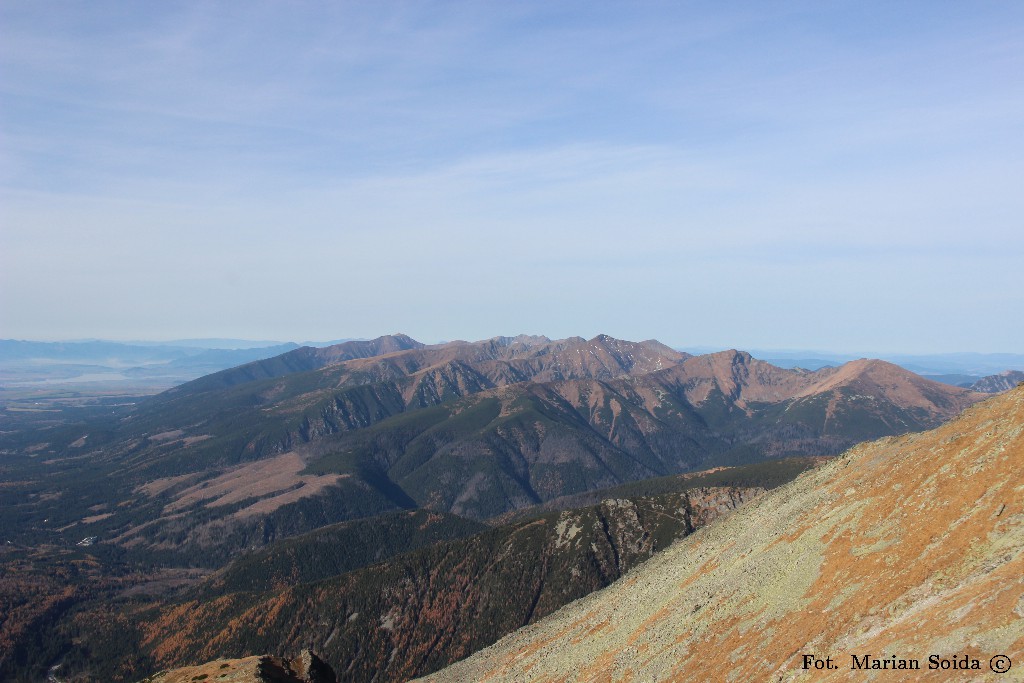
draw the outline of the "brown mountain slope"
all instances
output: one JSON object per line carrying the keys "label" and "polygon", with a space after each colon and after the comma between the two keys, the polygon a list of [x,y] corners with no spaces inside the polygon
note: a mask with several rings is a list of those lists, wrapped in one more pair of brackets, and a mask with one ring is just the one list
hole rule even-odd
{"label": "brown mountain slope", "polygon": [[688,358],[675,368],[662,374],[680,384],[684,389],[687,400],[696,405],[703,403],[716,391],[727,397],[744,409],[749,402],[775,402],[793,398],[816,384],[819,373],[783,369],[752,357],[746,352],[732,350]]}
{"label": "brown mountain slope", "polygon": [[725,396],[738,407],[747,410],[760,404],[827,397],[831,407],[845,396],[857,400],[885,401],[901,408],[920,411],[923,415],[940,421],[958,414],[961,410],[984,397],[977,392],[932,381],[891,363],[879,360],[861,359],[836,367],[827,367],[813,372],[783,369],[752,357],[748,353],[734,350],[687,358],[676,366],[652,377],[670,381],[683,388],[687,400],[696,405],[702,404],[717,392]]}
{"label": "brown mountain slope", "polygon": [[796,394],[797,399],[808,395],[834,392],[843,386],[866,392],[908,408],[960,410],[979,398],[971,396],[971,392],[927,379],[894,364],[879,360],[861,359],[844,364],[837,368],[824,368],[812,374],[816,381],[804,391]]}
{"label": "brown mountain slope", "polygon": [[[835,454],[861,441],[936,427],[987,395],[929,380],[884,361],[861,359],[836,368],[825,368],[812,372],[779,368],[742,352],[728,351],[690,358],[669,369],[629,380],[635,385],[647,387],[647,394],[680,396],[693,406],[713,434],[738,447],[740,458],[776,457],[790,453]],[[731,462],[728,453],[721,464]]]}
{"label": "brown mountain slope", "polygon": [[318,369],[349,360],[398,352],[404,350],[424,348],[423,344],[403,334],[383,336],[372,340],[356,340],[321,348],[301,347],[277,356],[256,361],[213,373],[171,389],[164,395],[189,394],[220,389],[262,379],[278,377],[294,373]]}
{"label": "brown mountain slope", "polygon": [[[1022,387],[967,410],[961,417],[930,432],[862,444],[826,466],[810,472],[679,543],[607,589],[583,599],[430,678],[434,681],[775,680],[868,680],[870,672],[851,670],[852,656],[917,661],[920,670],[900,671],[898,680],[1017,680],[1024,663],[1024,404]],[[979,667],[971,672],[929,671],[929,656]],[[997,655],[1009,656],[1015,668],[1007,678],[989,672],[989,661]],[[832,658],[834,670],[803,670],[804,654]]]}

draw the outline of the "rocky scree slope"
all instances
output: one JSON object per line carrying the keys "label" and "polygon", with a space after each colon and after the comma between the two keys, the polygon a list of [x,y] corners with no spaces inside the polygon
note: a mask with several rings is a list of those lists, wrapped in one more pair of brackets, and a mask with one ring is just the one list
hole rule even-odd
{"label": "rocky scree slope", "polygon": [[[900,680],[933,680],[926,663],[929,655],[975,657],[986,667],[970,680],[1007,680],[986,670],[992,655],[1008,655],[1019,668],[1024,650],[1024,386],[966,410],[962,416],[932,431],[863,444],[681,541],[607,589],[591,594],[467,659],[426,679],[431,681],[780,680],[864,680],[864,672],[850,671],[850,654],[922,659],[922,671],[900,671]],[[832,656],[841,664],[837,670],[805,672],[800,666],[804,652]]]}

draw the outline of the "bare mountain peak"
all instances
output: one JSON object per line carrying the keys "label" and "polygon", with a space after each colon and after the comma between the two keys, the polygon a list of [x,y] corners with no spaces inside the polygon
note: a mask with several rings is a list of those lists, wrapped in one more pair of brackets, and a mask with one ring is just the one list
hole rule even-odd
{"label": "bare mountain peak", "polygon": [[692,357],[692,354],[680,351],[677,350],[655,339],[648,339],[637,343],[641,346],[656,352],[668,355],[677,355],[681,358],[685,358]]}
{"label": "bare mountain peak", "polygon": [[733,349],[687,358],[670,372],[674,379],[685,384],[687,399],[699,405],[717,392],[736,402],[737,407],[746,408],[750,401],[771,402],[786,400],[807,387],[811,382],[801,373],[783,369],[754,358],[748,352]]}
{"label": "bare mountain peak", "polygon": [[809,378],[816,378],[815,392],[844,385],[863,382],[894,387],[905,385],[931,386],[939,390],[960,394],[965,393],[963,389],[936,382],[888,361],[870,358],[861,358],[836,366],[827,366],[814,371],[795,369]]}
{"label": "bare mountain peak", "polygon": [[223,389],[250,382],[316,370],[356,359],[380,356],[407,350],[424,348],[423,344],[403,334],[381,336],[371,340],[352,340],[321,348],[304,346],[273,357],[252,362],[208,375],[168,390],[162,396],[173,397]]}
{"label": "bare mountain peak", "polygon": [[727,352],[731,354],[733,359],[733,364],[747,364],[754,360],[752,356],[748,352],[734,349]]}
{"label": "bare mountain peak", "polygon": [[732,371],[736,368],[741,368],[749,370],[749,366],[755,365],[774,369],[784,373],[789,372],[753,357],[747,352],[733,349],[697,356],[690,356],[685,362],[692,367],[705,367],[722,371]]}
{"label": "bare mountain peak", "polygon": [[533,335],[522,334],[514,336],[498,336],[476,342],[464,342],[467,344],[478,344],[500,348],[523,349],[528,349],[550,344],[552,340],[546,336],[538,335]]}
{"label": "bare mountain peak", "polygon": [[400,342],[408,344],[411,346],[422,346],[422,344],[411,337],[403,333],[398,332],[390,335],[386,335],[380,339],[390,338]]}
{"label": "bare mountain peak", "polygon": [[874,397],[872,410],[886,423],[901,424],[905,418],[896,416],[901,410],[912,408],[936,421],[950,417],[981,398],[980,394],[964,389],[928,380],[892,363],[875,359],[859,359],[837,367],[828,367],[815,371],[781,368],[752,357],[749,353],[734,349],[688,358],[669,371],[671,377],[685,385],[688,400],[700,405],[719,392],[741,408],[748,409],[752,403],[788,401],[827,395],[836,401],[840,393]]}
{"label": "bare mountain peak", "polygon": [[873,370],[888,369],[892,368],[902,370],[904,369],[890,362],[879,359],[865,357],[849,361],[843,365],[862,370]]}
{"label": "bare mountain peak", "polygon": [[730,349],[698,356],[694,358],[707,358],[709,362],[718,363],[724,362],[729,364],[748,363],[752,360],[756,360],[747,352],[736,349]]}
{"label": "bare mountain peak", "polygon": [[403,333],[394,333],[396,334],[383,335],[373,339],[365,340],[351,340],[322,348],[321,350],[336,349],[360,349],[393,348],[397,350],[412,348],[422,348],[424,344]]}
{"label": "bare mountain peak", "polygon": [[315,355],[327,363],[331,363],[354,359],[383,355],[400,351],[422,348],[426,345],[404,334],[399,333],[392,335],[386,335],[370,340],[355,340],[315,350]]}
{"label": "bare mountain peak", "polygon": [[511,338],[511,344],[518,344],[530,346],[545,344],[549,343],[552,341],[549,337],[542,335],[533,335],[521,334]]}

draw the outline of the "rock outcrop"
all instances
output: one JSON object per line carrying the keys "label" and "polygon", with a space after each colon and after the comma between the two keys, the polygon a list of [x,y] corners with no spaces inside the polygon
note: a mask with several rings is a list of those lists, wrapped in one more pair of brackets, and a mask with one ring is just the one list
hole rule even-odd
{"label": "rock outcrop", "polygon": [[217,683],[337,683],[337,678],[332,668],[310,650],[305,649],[297,657],[291,660],[269,655],[260,655],[237,659],[220,659],[200,665],[162,671],[144,679],[139,683],[194,683],[200,681]]}

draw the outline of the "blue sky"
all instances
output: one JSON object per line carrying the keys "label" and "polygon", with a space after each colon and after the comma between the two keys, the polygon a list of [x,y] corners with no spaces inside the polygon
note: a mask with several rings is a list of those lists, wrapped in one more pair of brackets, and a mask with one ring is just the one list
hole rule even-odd
{"label": "blue sky", "polygon": [[425,341],[525,333],[660,339],[670,344],[879,352],[1024,351],[1024,2],[488,2],[70,3],[11,1],[0,3],[0,337],[44,339],[230,337],[291,340],[370,336],[401,330]]}

